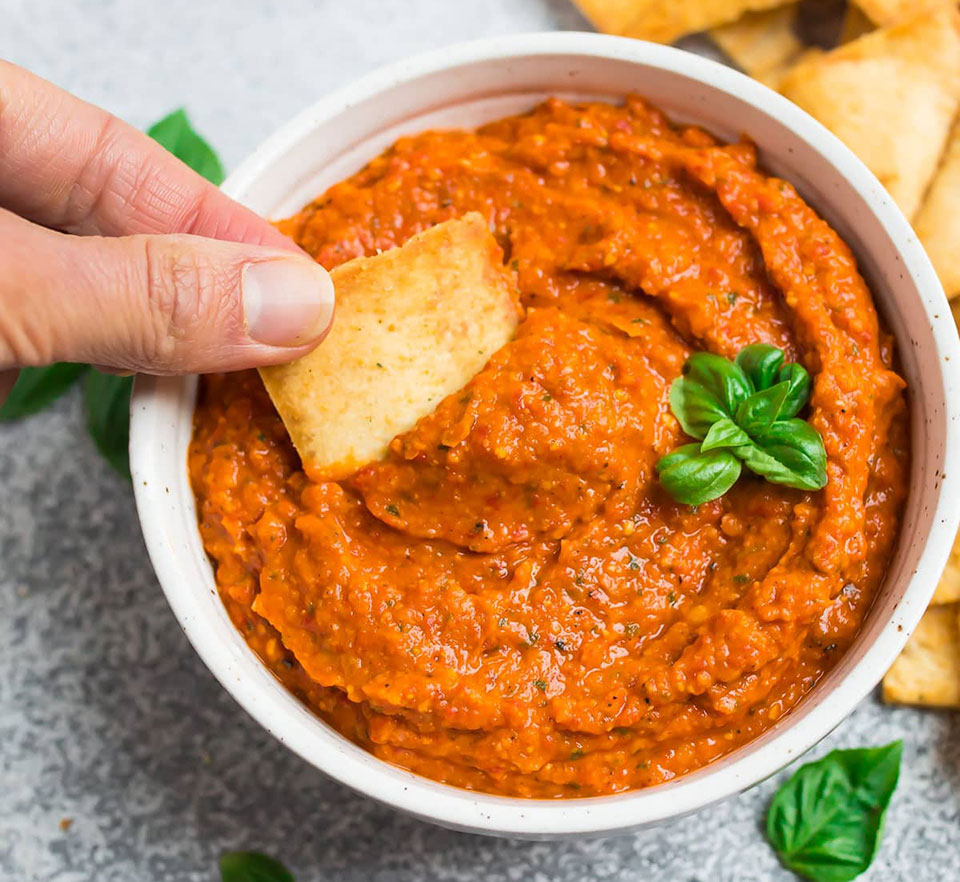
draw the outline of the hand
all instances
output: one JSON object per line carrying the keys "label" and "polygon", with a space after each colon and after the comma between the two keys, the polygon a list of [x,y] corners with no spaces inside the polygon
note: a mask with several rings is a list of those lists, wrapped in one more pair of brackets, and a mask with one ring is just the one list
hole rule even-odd
{"label": "hand", "polygon": [[309,351],[324,337],[333,317],[334,296],[328,273],[264,220],[232,200],[136,129],[13,65],[0,61],[0,403],[16,375],[16,368],[62,361],[88,362],[117,370],[163,374],[232,370],[293,360]]}

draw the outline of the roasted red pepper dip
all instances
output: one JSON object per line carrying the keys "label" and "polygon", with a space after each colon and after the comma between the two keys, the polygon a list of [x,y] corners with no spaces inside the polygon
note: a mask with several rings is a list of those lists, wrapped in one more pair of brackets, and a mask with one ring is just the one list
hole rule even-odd
{"label": "roasted red pepper dip", "polygon": [[[526,313],[516,336],[471,383],[393,443],[389,457],[336,484],[309,481],[256,372],[204,378],[188,460],[203,538],[226,609],[247,642],[286,686],[344,735],[383,759],[455,786],[530,798],[601,795],[657,784],[703,766],[755,738],[796,706],[854,641],[891,557],[907,487],[909,448],[905,384],[894,371],[894,351],[850,250],[789,184],[760,172],[751,144],[722,145],[698,128],[678,128],[638,97],[619,106],[548,101],[531,112],[470,131],[432,131],[404,139],[280,226],[325,267],[397,246],[426,227],[473,210],[485,214],[517,276]],[[829,484],[820,492],[795,491],[746,474],[725,497],[695,508],[672,501],[658,484],[653,464],[686,439],[668,407],[668,388],[690,353],[702,348],[729,357],[758,340],[775,344],[815,378],[807,417],[824,438]]]}

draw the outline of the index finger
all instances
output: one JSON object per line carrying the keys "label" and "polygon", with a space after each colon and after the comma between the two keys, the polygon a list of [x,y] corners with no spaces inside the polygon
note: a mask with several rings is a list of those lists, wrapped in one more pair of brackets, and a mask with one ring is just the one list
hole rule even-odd
{"label": "index finger", "polygon": [[45,226],[73,233],[107,235],[186,233],[218,239],[296,249],[292,242],[253,212],[236,203],[141,132],[103,110],[78,99],[50,83],[14,65],[0,60],[0,206]]}

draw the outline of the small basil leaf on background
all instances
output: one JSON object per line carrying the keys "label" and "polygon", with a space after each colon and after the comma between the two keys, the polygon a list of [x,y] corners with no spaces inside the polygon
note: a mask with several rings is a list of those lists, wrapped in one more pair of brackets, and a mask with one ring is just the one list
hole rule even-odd
{"label": "small basil leaf on background", "polygon": [[208,143],[194,130],[184,109],[180,107],[147,129],[147,134],[192,169],[218,186],[225,179],[224,171],[219,159]]}
{"label": "small basil leaf on background", "polygon": [[724,408],[727,416],[733,416],[741,402],[745,400],[752,392],[750,382],[742,369],[733,362],[721,356],[706,352],[697,352],[688,359],[684,365],[682,373],[687,379],[703,386]]}
{"label": "small basil leaf on background", "polygon": [[134,378],[105,374],[94,370],[87,377],[84,390],[84,403],[88,430],[100,452],[108,462],[121,476],[130,478],[128,451],[130,398]]}
{"label": "small basil leaf on background", "polygon": [[698,444],[688,444],[677,449],[658,461],[656,468],[662,485],[675,500],[691,505],[698,505],[720,497],[730,489],[739,477],[742,463],[728,450],[718,450],[702,453]]}
{"label": "small basil leaf on background", "polygon": [[681,376],[671,384],[669,401],[672,411],[686,434],[699,439],[703,438],[713,423],[728,416],[725,408],[712,393],[699,383]]}
{"label": "small basil leaf on background", "polygon": [[777,379],[777,373],[783,363],[784,357],[782,350],[768,343],[758,343],[749,345],[740,351],[735,359],[735,363],[742,368],[750,381],[755,391],[761,391],[772,386]]}
{"label": "small basil leaf on background", "polygon": [[834,751],[819,760],[802,766],[775,794],[766,817],[766,834],[784,866],[812,882],[848,882],[867,870],[874,858],[882,836],[885,812],[898,781],[903,745],[901,740],[882,747]]}
{"label": "small basil leaf on background", "polygon": [[78,378],[89,369],[88,365],[71,363],[58,363],[44,367],[32,367],[22,368],[9,395],[0,408],[0,421],[11,421],[36,413],[42,410],[67,391]]}
{"label": "small basil leaf on background", "polygon": [[826,453],[819,432],[802,419],[778,420],[751,444],[737,449],[737,454],[752,471],[772,482],[804,490],[820,490],[826,485]]}
{"label": "small basil leaf on background", "polygon": [[790,363],[781,368],[778,375],[778,381],[789,383],[789,390],[782,406],[780,418],[785,419],[797,416],[808,400],[811,392],[812,384],[809,374],[803,366],[795,363]]}
{"label": "small basil leaf on background", "polygon": [[222,855],[219,862],[219,866],[222,882],[294,882],[294,878],[284,865],[274,859],[262,854],[254,852],[235,852]]}
{"label": "small basil leaf on background", "polygon": [[739,405],[736,411],[735,418],[738,425],[750,435],[754,436],[767,430],[780,416],[782,408],[789,390],[789,383],[781,382],[751,395]]}
{"label": "small basil leaf on background", "polygon": [[740,447],[751,443],[751,438],[731,419],[725,417],[712,424],[704,437],[700,446],[701,452],[708,452],[715,449],[727,448],[728,449]]}

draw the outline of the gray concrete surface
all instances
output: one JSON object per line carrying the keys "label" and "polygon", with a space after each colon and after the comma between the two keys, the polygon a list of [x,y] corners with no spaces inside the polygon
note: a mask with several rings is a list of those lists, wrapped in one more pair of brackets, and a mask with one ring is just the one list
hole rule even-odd
{"label": "gray concrete surface", "polygon": [[[83,429],[75,393],[51,411],[18,425],[0,427],[0,879],[21,882],[195,882],[217,879],[215,860],[224,849],[263,849],[285,860],[301,882],[335,882],[654,880],[669,882],[771,882],[789,879],[762,838],[762,812],[777,781],[662,829],[617,839],[539,844],[493,840],[447,832],[401,816],[330,781],[276,744],[221,690],[188,646],[164,600],[143,549],[130,489],[101,463]],[[183,103],[231,167],[281,121],[328,90],[384,62],[460,39],[509,32],[585,26],[564,0],[164,0],[0,0],[0,54],[143,126]],[[817,750],[906,739],[902,784],[892,803],[883,848],[867,879],[878,882],[960,879],[960,719],[951,714],[889,709],[870,699]]]}

